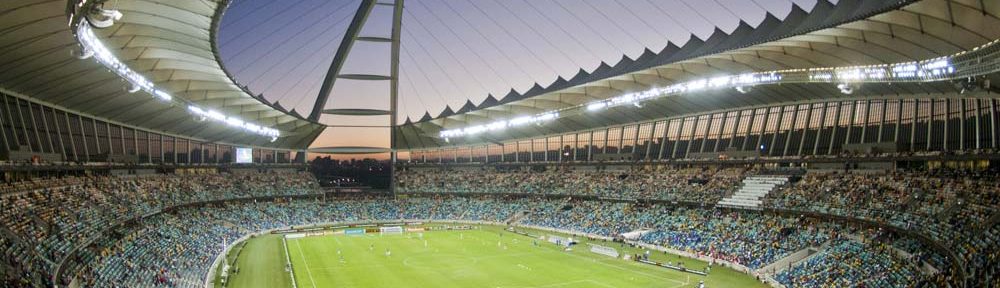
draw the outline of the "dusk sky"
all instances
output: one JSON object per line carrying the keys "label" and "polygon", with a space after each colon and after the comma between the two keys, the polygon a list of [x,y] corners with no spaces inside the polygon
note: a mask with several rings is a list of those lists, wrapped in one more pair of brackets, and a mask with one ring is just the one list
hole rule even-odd
{"label": "dusk sky", "polygon": [[[421,0],[405,1],[400,59],[399,122],[419,119],[427,110],[434,117],[448,105],[456,110],[468,100],[478,104],[490,94],[501,97],[511,89],[523,92],[536,83],[546,86],[560,76],[571,78],[580,68],[591,72],[603,61],[614,64],[625,54],[635,59],[646,47],[657,52],[670,42],[682,47],[692,34],[705,40],[717,27],[728,33],[736,28],[741,18],[754,27],[762,21],[768,11],[782,19],[790,12],[793,2],[809,12],[817,0]],[[218,41],[225,68],[253,92],[307,116],[311,110],[324,76],[360,0],[234,0],[222,20]],[[325,108],[388,108],[388,82],[357,81],[339,79]],[[390,45],[357,42],[342,73],[388,74]],[[388,146],[388,129],[328,128],[312,146]],[[389,37],[392,7],[378,5],[360,35]],[[325,117],[320,120],[325,124],[385,125],[387,117]]]}

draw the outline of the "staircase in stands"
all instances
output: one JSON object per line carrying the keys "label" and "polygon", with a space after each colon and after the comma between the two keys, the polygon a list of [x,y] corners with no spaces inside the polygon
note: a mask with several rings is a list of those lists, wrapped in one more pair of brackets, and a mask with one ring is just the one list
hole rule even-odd
{"label": "staircase in stands", "polygon": [[787,183],[789,179],[787,176],[763,175],[758,175],[754,176],[749,176],[743,180],[740,189],[728,197],[724,198],[717,203],[716,207],[739,208],[757,210],[761,209],[762,199],[777,187],[781,186]]}

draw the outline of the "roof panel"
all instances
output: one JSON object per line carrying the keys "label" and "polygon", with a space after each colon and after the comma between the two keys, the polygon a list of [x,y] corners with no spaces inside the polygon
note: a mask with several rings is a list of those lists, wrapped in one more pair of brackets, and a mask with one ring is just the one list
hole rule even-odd
{"label": "roof panel", "polygon": [[[195,101],[210,98],[231,100],[213,103],[208,109],[231,110],[244,120],[266,125],[285,123],[284,137],[273,143],[263,137],[253,136],[217,123],[199,123],[188,113],[186,105],[169,105],[144,92],[128,94],[122,79],[92,59],[81,60],[71,56],[71,51],[80,49],[65,16],[66,0],[43,0],[33,4],[22,1],[0,1],[0,48],[4,56],[0,61],[0,87],[16,91],[35,100],[82,114],[174,135],[182,135],[196,139],[211,139],[227,143],[282,148],[305,148],[324,126],[279,112],[244,91],[230,79],[218,61],[213,38],[218,20],[225,8],[214,1],[173,1],[119,0],[115,7],[123,12],[124,17],[110,28],[96,30],[96,34],[109,49],[128,66],[173,95],[176,100],[190,95]],[[204,125],[209,129],[190,129]],[[235,133],[218,133],[227,130]],[[261,113],[270,110],[276,113]]]}
{"label": "roof panel", "polygon": [[[569,81],[557,81],[547,87],[535,87],[523,94],[509,94],[500,101],[477,106],[476,110],[507,111],[532,107],[535,99],[551,99],[567,105],[581,105],[581,97],[565,98],[561,95],[580,95],[566,92],[582,92],[599,99],[617,96],[632,87],[620,81],[631,81],[638,85],[662,85],[713,75],[817,67],[834,67],[914,61],[953,54],[985,43],[1000,36],[989,39],[978,34],[997,34],[1000,30],[994,29],[987,33],[975,32],[985,25],[999,20],[993,14],[983,13],[972,5],[963,5],[962,11],[972,10],[980,13],[955,12],[965,17],[978,18],[956,21],[955,25],[943,25],[938,11],[933,15],[921,15],[919,10],[944,4],[947,0],[901,1],[877,1],[843,0],[834,5],[820,0],[809,14],[795,6],[784,22],[769,14],[755,30],[743,22],[729,36],[717,31],[703,42],[695,38],[681,48],[669,43],[660,53],[646,52],[634,61],[624,57],[616,66],[603,64],[591,73],[581,70]],[[755,89],[753,95],[742,95],[734,91],[703,93],[690,97],[666,97],[677,99],[657,100],[634,112],[620,113],[611,112],[592,114],[587,118],[572,116],[558,119],[542,128],[523,129],[514,132],[491,135],[494,141],[523,136],[540,136],[537,131],[542,129],[569,133],[556,127],[581,127],[571,123],[583,123],[585,128],[659,117],[680,111],[687,113],[782,101],[795,101],[839,94],[833,86],[796,84],[770,88]],[[486,114],[471,111],[463,114],[432,119],[427,115],[419,121],[400,128],[434,139],[440,127],[434,123],[447,123],[447,128],[459,128],[508,118],[508,113]],[[483,142],[482,136],[468,139],[454,139],[449,143],[434,141],[395,143],[400,149]],[[907,85],[892,86],[905,87],[916,93],[939,92],[940,85]],[[471,120],[463,116],[471,112],[488,118]],[[615,79],[613,86],[621,90],[606,89],[609,79]],[[919,5],[927,5],[918,9],[908,9]],[[923,25],[923,31],[914,28]],[[646,109],[658,109],[655,113]]]}

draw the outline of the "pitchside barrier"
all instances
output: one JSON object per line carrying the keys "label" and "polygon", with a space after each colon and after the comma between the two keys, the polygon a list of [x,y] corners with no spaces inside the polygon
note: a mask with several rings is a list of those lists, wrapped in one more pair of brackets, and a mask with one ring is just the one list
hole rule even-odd
{"label": "pitchside barrier", "polygon": [[347,235],[364,235],[365,233],[365,228],[349,228],[344,230],[344,234]]}
{"label": "pitchside barrier", "polygon": [[675,270],[683,272],[686,272],[702,276],[707,276],[708,274],[703,271],[693,270],[684,268],[684,267],[672,265],[670,264],[652,261],[648,260],[639,259],[636,261],[643,263],[658,266]]}
{"label": "pitchside barrier", "polygon": [[391,226],[387,227],[379,227],[379,230],[380,234],[385,235],[395,235],[402,234],[404,231],[403,227],[399,226]]}
{"label": "pitchside barrier", "polygon": [[294,239],[303,238],[307,236],[306,234],[300,233],[297,233],[293,234],[288,234],[284,235],[284,238],[287,239]]}
{"label": "pitchside barrier", "polygon": [[588,243],[591,247],[590,251],[594,253],[603,255],[615,258],[618,258],[620,255],[618,251],[616,249],[609,247],[599,245],[591,244]]}
{"label": "pitchside barrier", "polygon": [[764,273],[760,270],[754,270],[740,264],[718,259],[714,259],[705,255],[683,251],[666,247],[633,241],[625,241],[627,244],[641,247],[645,249],[667,252],[676,255],[699,260],[710,263],[714,263],[717,265],[724,266],[746,274],[758,277],[772,287],[779,287],[784,288],[785,286],[776,281],[770,274]]}
{"label": "pitchside barrier", "polygon": [[569,246],[573,243],[571,238],[567,238],[553,235],[548,235],[547,237],[547,241],[555,244],[568,247]]}

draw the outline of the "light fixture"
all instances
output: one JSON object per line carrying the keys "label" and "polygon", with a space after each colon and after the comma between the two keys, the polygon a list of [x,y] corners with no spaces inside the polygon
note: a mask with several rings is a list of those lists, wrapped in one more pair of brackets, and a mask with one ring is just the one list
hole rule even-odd
{"label": "light fixture", "polygon": [[166,101],[170,101],[172,100],[172,96],[165,92],[166,91],[158,90],[154,90],[153,92],[153,96],[154,95],[162,100]]}
{"label": "light fixture", "polygon": [[854,86],[857,86],[853,84],[841,83],[836,86],[840,91],[842,94],[849,95],[853,93],[857,87]]}
{"label": "light fixture", "polygon": [[738,86],[734,88],[739,92],[739,93],[744,94],[751,92],[753,90],[753,86]]}
{"label": "light fixture", "polygon": [[94,52],[90,49],[84,48],[86,47],[82,47],[78,49],[72,49],[70,52],[71,56],[81,60],[91,58],[94,54]]}
{"label": "light fixture", "polygon": [[[973,77],[966,77],[968,78],[952,81],[955,86],[956,90],[959,90],[959,94],[963,94],[966,92],[974,92],[978,90],[980,86],[977,80]],[[988,87],[988,84],[984,85],[984,86]]]}
{"label": "light fixture", "polygon": [[95,6],[91,12],[87,14],[86,18],[90,24],[96,28],[106,28],[112,26],[117,21],[121,19],[123,15],[120,11],[116,10],[108,10]]}
{"label": "light fixture", "polygon": [[[152,82],[123,63],[101,43],[88,22],[82,22],[77,31],[77,36],[81,46],[80,52],[70,52],[78,58],[84,59],[92,57],[98,62],[123,79],[128,85],[122,88],[130,93],[134,93],[141,90],[164,102],[174,105],[175,101],[174,97],[164,90],[157,89]],[[270,138],[273,143],[282,133],[276,129],[244,121],[238,118],[225,115],[215,110],[207,110],[192,104],[185,104],[192,115],[199,121],[204,121],[208,119],[224,123],[247,132]],[[187,101],[181,100],[176,100],[183,103]]]}
{"label": "light fixture", "polygon": [[602,102],[597,102],[588,105],[587,108],[588,111],[595,111],[600,110],[606,107],[607,106],[606,103]]}
{"label": "light fixture", "polygon": [[142,87],[134,83],[128,83],[127,85],[123,87],[125,91],[131,94],[131,93],[135,93],[139,91]]}

